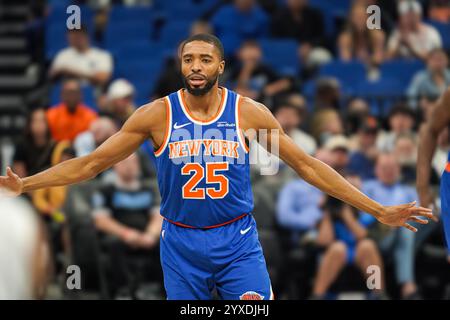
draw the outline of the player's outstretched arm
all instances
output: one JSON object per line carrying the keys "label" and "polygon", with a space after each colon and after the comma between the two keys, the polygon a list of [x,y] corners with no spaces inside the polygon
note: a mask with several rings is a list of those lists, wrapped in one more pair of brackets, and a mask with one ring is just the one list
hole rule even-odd
{"label": "player's outstretched arm", "polygon": [[433,202],[429,182],[430,184],[431,162],[436,148],[438,136],[443,129],[450,123],[450,88],[443,94],[433,108],[431,115],[427,122],[424,123],[420,129],[417,166],[417,180],[416,185],[421,205],[428,208]]}
{"label": "player's outstretched arm", "polygon": [[[429,221],[417,218],[420,216],[429,218],[433,217],[430,209],[418,207],[415,207],[415,202],[396,206],[384,206],[366,196],[325,163],[308,155],[296,145],[288,135],[284,133],[281,127],[270,111],[265,106],[247,98],[246,97],[241,104],[241,111],[240,126],[245,131],[249,129],[256,130],[258,139],[268,146],[268,151],[277,150],[274,144],[278,144],[278,156],[286,163],[296,171],[299,176],[309,183],[315,186],[324,192],[376,217],[380,222],[392,226],[400,226],[405,227],[413,231],[418,231],[407,222],[412,221],[424,224]],[[250,136],[250,139],[255,138]]]}
{"label": "player's outstretched arm", "polygon": [[49,169],[32,176],[21,179],[8,168],[6,176],[0,176],[0,192],[10,195],[19,195],[22,193],[42,188],[74,184],[82,181],[91,179],[101,172],[127,157],[137,149],[146,139],[150,137],[152,132],[156,128],[162,123],[164,124],[165,112],[164,101],[158,100],[140,108],[129,118],[120,131],[112,136],[94,151],[89,155],[69,160],[61,163]]}

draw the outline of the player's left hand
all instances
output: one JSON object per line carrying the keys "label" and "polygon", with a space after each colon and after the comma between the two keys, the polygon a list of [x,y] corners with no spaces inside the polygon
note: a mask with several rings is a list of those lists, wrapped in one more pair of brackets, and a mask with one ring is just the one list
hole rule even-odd
{"label": "player's left hand", "polygon": [[386,206],[384,212],[377,219],[382,223],[390,226],[399,227],[404,227],[416,233],[418,229],[412,226],[407,222],[415,222],[421,224],[427,224],[428,220],[422,219],[418,217],[424,217],[429,219],[433,219],[434,217],[431,209],[422,207],[415,207],[416,201],[411,203],[393,206]]}

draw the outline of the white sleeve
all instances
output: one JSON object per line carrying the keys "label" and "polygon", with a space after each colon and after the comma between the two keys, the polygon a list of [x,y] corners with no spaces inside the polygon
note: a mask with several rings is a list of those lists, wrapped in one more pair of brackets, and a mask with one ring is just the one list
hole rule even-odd
{"label": "white sleeve", "polygon": [[110,53],[105,51],[100,51],[97,56],[96,63],[95,72],[103,72],[112,73],[113,69],[113,61],[112,57]]}

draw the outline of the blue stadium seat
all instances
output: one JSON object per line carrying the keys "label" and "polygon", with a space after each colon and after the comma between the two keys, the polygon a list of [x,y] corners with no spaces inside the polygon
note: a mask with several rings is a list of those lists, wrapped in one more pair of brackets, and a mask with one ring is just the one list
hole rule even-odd
{"label": "blue stadium seat", "polygon": [[291,76],[298,75],[300,67],[299,60],[297,54],[298,44],[295,40],[265,39],[261,39],[260,43],[263,53],[263,61],[267,64],[274,69],[274,71],[282,75],[289,75]]}
{"label": "blue stadium seat", "polygon": [[424,63],[420,60],[409,60],[402,59],[396,60],[388,61],[382,64],[380,68],[382,78],[387,79],[394,79],[398,81],[403,89],[402,92],[407,88],[415,74],[426,67]]}
{"label": "blue stadium seat", "polygon": [[442,39],[444,49],[450,49],[450,23],[443,23],[435,21],[430,20],[426,22],[435,27],[440,34]]}
{"label": "blue stadium seat", "polygon": [[175,20],[173,21],[169,21],[162,29],[160,36],[160,40],[163,47],[167,49],[176,48],[181,41],[188,37],[191,25],[191,21],[181,20]]}
{"label": "blue stadium seat", "polygon": [[[99,111],[97,106],[93,87],[88,85],[83,85],[82,87],[83,103],[95,111]],[[60,103],[61,101],[61,89],[62,85],[59,83],[52,86],[50,96],[50,107],[54,106]]]}
{"label": "blue stadium seat", "polygon": [[110,21],[105,31],[104,40],[104,46],[108,49],[112,49],[126,45],[127,42],[149,41],[151,37],[152,27],[151,21],[143,20],[139,20],[132,23],[128,21],[122,21],[114,22]]}
{"label": "blue stadium seat", "polygon": [[352,87],[356,84],[366,79],[366,71],[365,67],[361,62],[357,61],[344,62],[339,60],[335,60],[322,66],[319,70],[319,76],[329,76],[337,78],[341,83],[344,86]]}
{"label": "blue stadium seat", "polygon": [[126,46],[123,45],[118,48],[115,48],[112,52],[116,60],[120,60],[131,61],[136,60],[155,59],[159,59],[163,54],[161,46],[158,42],[142,41],[134,41],[126,44]]}
{"label": "blue stadium seat", "polygon": [[[46,58],[49,60],[53,59],[56,53],[67,46],[67,42],[66,35],[68,30],[66,24],[68,16],[66,12],[66,7],[54,6],[56,7],[51,7],[50,12],[45,23],[45,48]],[[81,12],[81,23],[87,27],[91,39],[93,39],[94,32],[93,23],[93,14],[91,9],[86,6],[80,6]]]}
{"label": "blue stadium seat", "polygon": [[154,9],[150,6],[128,6],[114,5],[110,13],[109,21],[113,23],[120,21],[132,22],[143,21],[150,21],[153,19],[153,15]]}

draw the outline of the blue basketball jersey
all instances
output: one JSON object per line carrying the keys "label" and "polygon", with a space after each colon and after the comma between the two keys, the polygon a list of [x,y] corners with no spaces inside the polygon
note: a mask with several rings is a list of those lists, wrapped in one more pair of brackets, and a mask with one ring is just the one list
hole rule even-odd
{"label": "blue basketball jersey", "polygon": [[179,225],[198,228],[205,228],[219,226],[225,224],[251,212],[253,208],[253,202],[250,177],[248,148],[239,125],[239,106],[240,96],[234,92],[222,87],[222,97],[218,111],[213,118],[205,121],[196,118],[189,111],[189,107],[185,102],[183,89],[169,95],[164,98],[166,105],[166,133],[163,144],[155,152],[159,188],[161,195],[161,214],[166,220]]}

